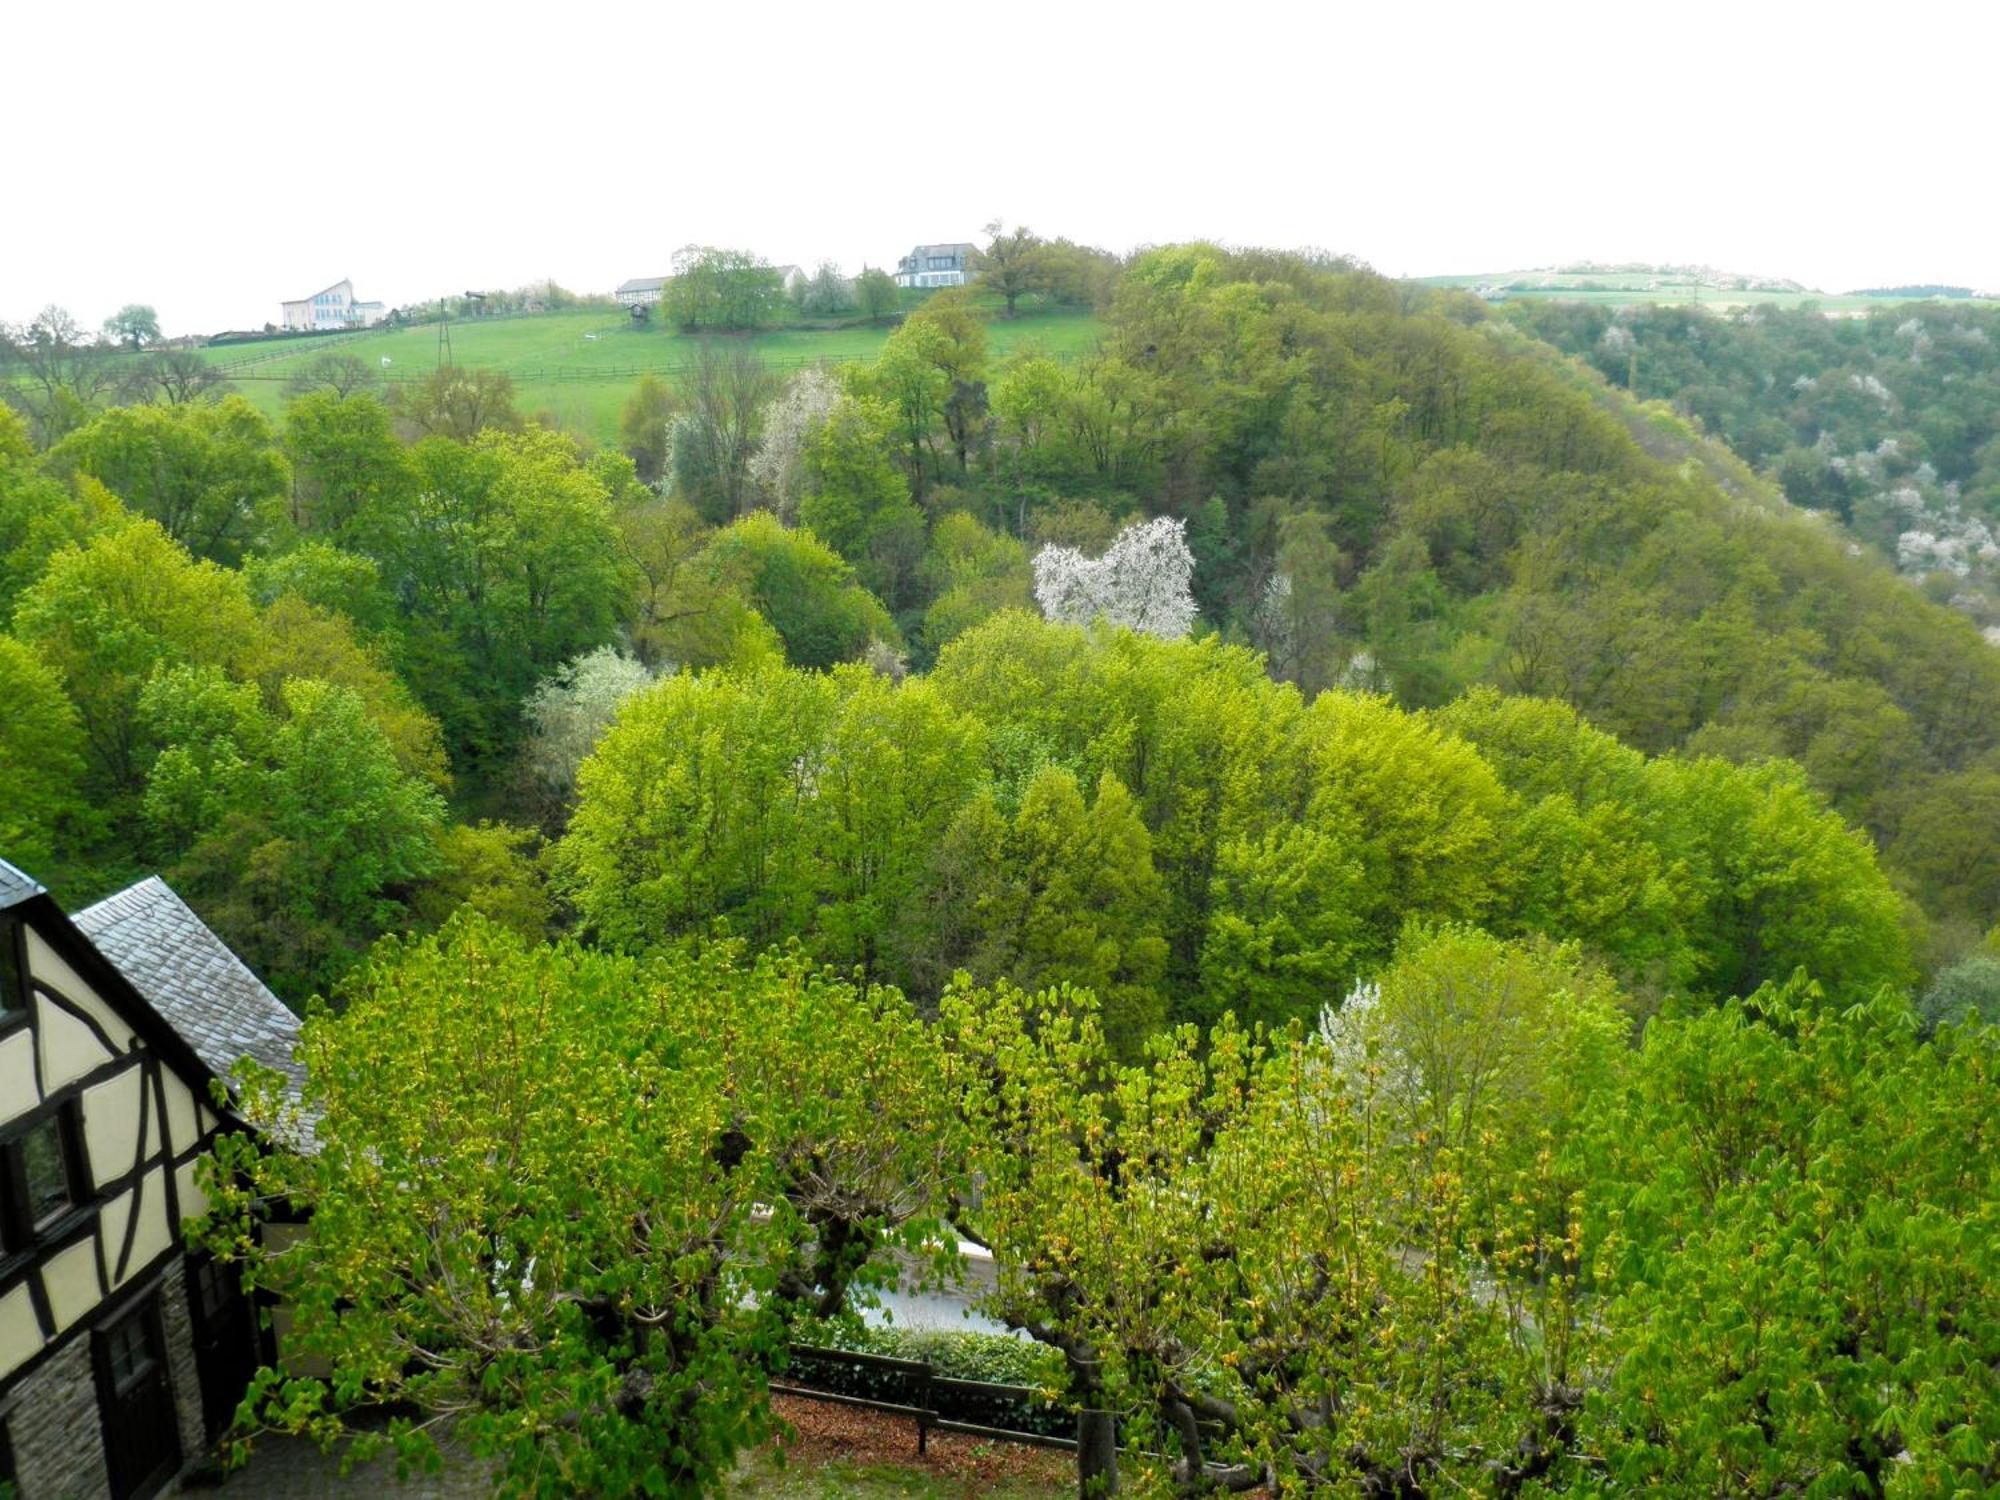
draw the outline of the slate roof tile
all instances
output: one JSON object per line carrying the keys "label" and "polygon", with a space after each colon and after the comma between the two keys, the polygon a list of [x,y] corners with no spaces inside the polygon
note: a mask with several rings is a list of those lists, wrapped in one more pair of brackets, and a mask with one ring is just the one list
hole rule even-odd
{"label": "slate roof tile", "polygon": [[295,1091],[304,1083],[304,1070],[292,1055],[299,1038],[299,1020],[161,879],[155,875],[74,914],[72,921],[216,1074],[226,1079],[237,1060],[245,1055],[288,1076]]}

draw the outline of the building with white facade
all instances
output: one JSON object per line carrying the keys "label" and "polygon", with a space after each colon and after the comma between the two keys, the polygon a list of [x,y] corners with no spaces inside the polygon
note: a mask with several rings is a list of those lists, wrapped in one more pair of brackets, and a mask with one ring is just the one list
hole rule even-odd
{"label": "building with white facade", "polygon": [[328,331],[374,326],[386,317],[385,305],[379,301],[360,301],[355,298],[350,280],[344,279],[308,297],[281,303],[283,314],[282,326],[287,330]]}
{"label": "building with white facade", "polygon": [[955,243],[920,245],[899,260],[894,278],[898,287],[927,289],[964,285],[970,280],[978,247],[970,243]]}
{"label": "building with white facade", "polygon": [[210,1090],[246,1053],[297,1078],[295,1018],[164,883],[153,877],[69,917],[37,883],[0,859],[0,1477],[21,1500],[144,1500],[163,1491],[228,1425],[251,1373],[276,1353],[233,1269],[188,1248],[181,1224],[206,1206],[195,1164],[221,1132],[245,1128]]}
{"label": "building with white facade", "polygon": [[615,296],[620,305],[627,307],[657,305],[661,300],[665,283],[669,278],[665,276],[654,276],[630,279],[620,284],[615,291]]}

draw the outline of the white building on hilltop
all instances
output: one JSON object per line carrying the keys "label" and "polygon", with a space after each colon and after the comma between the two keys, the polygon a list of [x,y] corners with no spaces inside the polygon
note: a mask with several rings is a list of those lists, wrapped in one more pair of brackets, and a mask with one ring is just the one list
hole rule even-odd
{"label": "white building on hilltop", "polygon": [[618,286],[614,295],[621,306],[656,306],[662,299],[664,285],[669,278],[664,275],[629,279]]}
{"label": "white building on hilltop", "polygon": [[970,279],[978,247],[966,242],[917,245],[908,255],[900,258],[894,278],[898,287],[924,289],[965,285]]}
{"label": "white building on hilltop", "polygon": [[306,298],[282,302],[283,316],[282,326],[288,330],[326,331],[374,326],[382,321],[386,314],[385,305],[379,301],[360,301],[355,299],[351,281],[345,279]]}

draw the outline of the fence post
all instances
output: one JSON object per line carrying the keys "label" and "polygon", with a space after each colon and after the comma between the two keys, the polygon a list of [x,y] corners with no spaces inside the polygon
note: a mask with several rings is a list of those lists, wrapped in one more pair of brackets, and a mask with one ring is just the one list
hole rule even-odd
{"label": "fence post", "polygon": [[919,1394],[921,1399],[916,1403],[921,1411],[918,1420],[918,1452],[921,1456],[927,1453],[927,1441],[930,1425],[936,1414],[931,1382],[934,1371],[931,1362],[924,1360],[919,1378]]}

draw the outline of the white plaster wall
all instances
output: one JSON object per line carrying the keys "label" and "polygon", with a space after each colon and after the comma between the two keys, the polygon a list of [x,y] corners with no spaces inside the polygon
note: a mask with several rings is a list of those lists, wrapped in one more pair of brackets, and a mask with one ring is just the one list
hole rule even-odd
{"label": "white plaster wall", "polygon": [[40,1100],[34,1077],[34,1037],[30,1028],[22,1027],[0,1041],[0,1124],[33,1109]]}
{"label": "white plaster wall", "polygon": [[46,1261],[43,1266],[42,1275],[57,1332],[65,1330],[97,1306],[100,1300],[94,1239],[86,1237]]}
{"label": "white plaster wall", "polygon": [[129,1170],[133,1164],[144,1082],[143,1073],[135,1058],[134,1064],[111,1078],[84,1090],[82,1097],[84,1133],[94,1186],[98,1187]]}
{"label": "white plaster wall", "polygon": [[42,1342],[39,1325],[34,1312],[29,1286],[25,1281],[18,1284],[0,1300],[0,1377],[4,1377],[39,1352]]}

